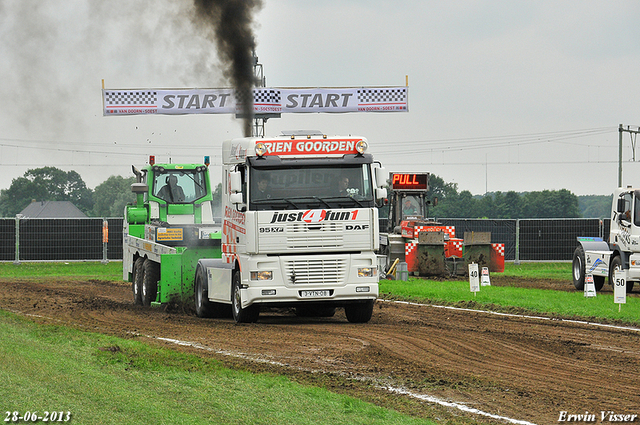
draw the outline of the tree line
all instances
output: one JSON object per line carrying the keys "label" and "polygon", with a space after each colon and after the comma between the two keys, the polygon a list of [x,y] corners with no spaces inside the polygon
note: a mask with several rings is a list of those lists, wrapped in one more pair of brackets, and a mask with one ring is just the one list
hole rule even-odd
{"label": "tree line", "polygon": [[0,217],[13,217],[34,201],[69,201],[88,216],[101,217],[117,217],[123,215],[124,205],[135,201],[135,197],[131,191],[131,184],[135,181],[135,177],[127,178],[119,176],[112,176],[92,190],[88,188],[79,174],[75,171],[66,172],[55,167],[44,167],[27,170],[23,176],[13,179],[9,188],[0,191]]}
{"label": "tree line", "polygon": [[483,196],[475,196],[465,190],[459,192],[457,183],[448,183],[436,175],[430,175],[428,198],[432,205],[429,211],[429,217],[454,218],[480,218],[503,219],[534,218],[610,218],[611,200],[611,195],[603,195],[577,196],[566,189],[537,191],[518,193],[514,191],[488,193]]}
{"label": "tree line", "polygon": [[[610,216],[611,196],[592,195],[579,197],[565,189],[549,191],[518,193],[513,191],[489,193],[483,196],[474,196],[467,190],[459,191],[456,183],[448,183],[436,175],[430,175],[428,198],[432,203],[429,212],[429,217],[454,218],[486,218],[505,219],[528,218],[605,218]],[[23,176],[13,179],[9,188],[0,191],[0,217],[13,217],[25,208],[33,201],[69,201],[90,217],[121,217],[126,204],[135,202],[135,197],[131,190],[131,184],[135,182],[135,177],[111,176],[93,190],[89,189],[78,173],[73,171],[66,172],[53,166],[27,170]],[[214,193],[216,211],[221,197],[221,187],[219,183]]]}

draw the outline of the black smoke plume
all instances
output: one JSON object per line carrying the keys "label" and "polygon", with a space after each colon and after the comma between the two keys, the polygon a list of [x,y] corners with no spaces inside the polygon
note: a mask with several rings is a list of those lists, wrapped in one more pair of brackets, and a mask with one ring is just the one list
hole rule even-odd
{"label": "black smoke plume", "polygon": [[230,79],[236,91],[236,97],[241,103],[241,111],[244,121],[244,136],[251,136],[252,132],[254,72],[253,68],[254,62],[253,55],[256,45],[252,29],[252,13],[262,7],[262,0],[194,0],[196,24],[214,38],[218,48],[218,55],[223,64],[225,76]]}

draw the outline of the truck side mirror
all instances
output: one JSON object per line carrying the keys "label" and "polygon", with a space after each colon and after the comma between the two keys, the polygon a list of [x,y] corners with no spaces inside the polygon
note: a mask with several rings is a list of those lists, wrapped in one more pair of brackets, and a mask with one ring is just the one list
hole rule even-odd
{"label": "truck side mirror", "polygon": [[625,199],[623,198],[619,198],[617,202],[617,212],[620,213],[624,213],[625,211],[625,205],[626,207]]}
{"label": "truck side mirror", "polygon": [[234,193],[240,193],[242,190],[242,186],[241,173],[238,171],[230,171],[229,175],[230,177],[230,182],[231,192]]}
{"label": "truck side mirror", "polygon": [[387,177],[386,169],[383,167],[379,167],[374,169],[375,170],[376,186],[380,188],[381,188],[387,184]]}
{"label": "truck side mirror", "polygon": [[386,170],[383,166],[374,168],[376,187],[375,188],[375,195],[377,200],[383,199],[387,197],[387,190],[384,186],[387,184],[387,180],[386,176],[387,176]]}

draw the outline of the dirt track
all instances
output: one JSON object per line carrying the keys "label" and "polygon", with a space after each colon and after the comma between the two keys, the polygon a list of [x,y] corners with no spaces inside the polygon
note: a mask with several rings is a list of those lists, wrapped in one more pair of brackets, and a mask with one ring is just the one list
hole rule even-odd
{"label": "dirt track", "polygon": [[[32,316],[37,321],[64,323],[78,328],[131,338],[136,337],[181,350],[218,358],[231,367],[285,374],[301,382],[319,385],[418,416],[435,418],[452,423],[509,423],[504,419],[497,419],[395,393],[390,389],[403,389],[414,394],[427,395],[502,417],[539,424],[557,424],[561,410],[573,414],[595,413],[600,424],[600,411],[640,414],[640,331],[609,328],[557,320],[545,320],[404,304],[378,300],[371,323],[359,325],[347,323],[341,310],[330,319],[301,319],[286,311],[264,312],[257,324],[237,325],[230,319],[200,319],[183,312],[141,308],[131,303],[130,287],[119,282],[74,281],[20,282],[0,279],[0,308]],[[545,287],[570,290],[571,284],[522,281],[492,276],[492,284]],[[189,341],[192,345],[179,345],[170,340]]]}

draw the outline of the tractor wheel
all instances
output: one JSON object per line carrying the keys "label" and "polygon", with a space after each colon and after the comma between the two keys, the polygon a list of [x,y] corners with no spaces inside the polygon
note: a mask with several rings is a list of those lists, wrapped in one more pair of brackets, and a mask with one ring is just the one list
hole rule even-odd
{"label": "tractor wheel", "polygon": [[157,297],[157,284],[159,280],[159,265],[151,260],[145,259],[143,266],[142,291],[142,304],[145,306],[150,306],[151,302],[155,301]]}
{"label": "tractor wheel", "polygon": [[577,290],[584,290],[585,270],[585,258],[584,251],[581,245],[575,249],[573,256],[572,271],[573,269],[573,284]]}
{"label": "tractor wheel", "polygon": [[142,290],[143,268],[144,258],[139,256],[134,263],[133,268],[133,280],[132,285],[133,301],[135,305],[142,305]]}
{"label": "tractor wheel", "polygon": [[368,300],[365,302],[358,302],[345,305],[344,310],[348,321],[352,323],[366,323],[371,319],[375,300]]}
{"label": "tractor wheel", "polygon": [[259,305],[254,304],[246,308],[242,308],[241,289],[241,278],[240,271],[236,270],[233,274],[232,283],[232,311],[233,317],[236,323],[252,323],[257,321],[260,313]]}

